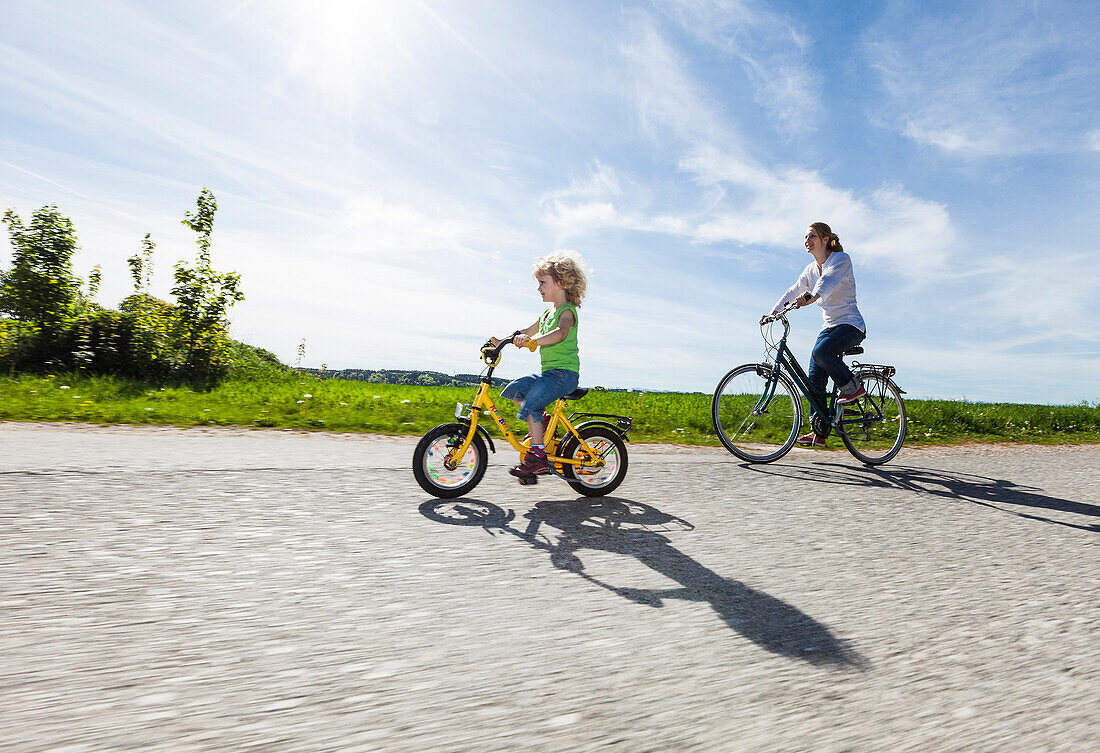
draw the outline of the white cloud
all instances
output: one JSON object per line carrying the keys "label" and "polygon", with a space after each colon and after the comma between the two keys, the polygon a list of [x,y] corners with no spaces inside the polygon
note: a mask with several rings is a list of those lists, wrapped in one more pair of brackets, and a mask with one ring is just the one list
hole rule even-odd
{"label": "white cloud", "polygon": [[650,190],[633,181],[627,181],[625,190],[617,172],[608,165],[596,163],[585,177],[573,177],[568,187],[547,192],[538,202],[543,209],[542,220],[554,230],[560,242],[595,230],[606,229],[628,230],[682,236],[690,236],[691,229],[684,218],[668,213],[652,213]]}
{"label": "white cloud", "polygon": [[1091,258],[1083,254],[1056,247],[1032,248],[1024,258],[1005,264],[985,264],[978,266],[975,277],[980,286],[968,302],[979,319],[989,322],[990,326],[1009,327],[1014,334],[1001,340],[1005,348],[1052,338],[1061,340],[1065,348],[1079,347],[1082,341],[1100,345],[1100,330],[1088,324],[1087,311],[1092,307],[1096,289],[1100,289],[1100,272]]}
{"label": "white cloud", "polygon": [[491,233],[488,223],[467,219],[477,213],[465,207],[453,207],[451,212],[439,207],[427,209],[409,204],[389,201],[377,194],[359,194],[344,199],[340,219],[353,249],[376,258],[391,258],[428,252],[443,253],[457,253],[469,256],[485,257],[491,255],[491,250],[476,247]]}
{"label": "white cloud", "polygon": [[591,168],[587,176],[572,178],[569,187],[548,193],[543,200],[595,200],[621,196],[623,192],[620,183],[619,177],[613,168],[601,162],[597,161]]}
{"label": "white cloud", "polygon": [[719,155],[702,151],[684,164],[708,181],[726,181],[748,189],[752,198],[742,206],[723,209],[695,229],[696,240],[712,243],[729,242],[789,247],[811,221],[826,220],[842,238],[842,244],[862,260],[895,268],[910,277],[923,278],[936,275],[956,237],[947,210],[941,205],[914,197],[895,185],[887,185],[863,197],[831,187],[815,172],[792,169],[779,173],[763,175],[735,163],[728,174],[721,169],[731,164]]}

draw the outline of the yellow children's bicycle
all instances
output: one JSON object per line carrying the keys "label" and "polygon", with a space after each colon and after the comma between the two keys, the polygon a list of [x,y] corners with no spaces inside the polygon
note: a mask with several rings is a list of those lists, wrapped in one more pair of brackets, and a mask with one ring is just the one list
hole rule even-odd
{"label": "yellow children's bicycle", "polygon": [[[414,451],[413,472],[418,483],[427,493],[440,498],[456,498],[472,490],[481,480],[488,466],[487,444],[490,451],[496,452],[492,439],[479,419],[485,411],[493,418],[508,443],[519,452],[521,462],[529,448],[529,439],[519,440],[511,430],[489,393],[494,369],[500,362],[502,350],[513,342],[510,337],[502,340],[491,338],[481,347],[481,358],[488,368],[480,375],[480,386],[472,404],[458,404],[455,413],[457,421],[436,426],[423,436]],[[559,399],[553,406],[545,433],[545,447],[552,475],[565,479],[574,490],[585,496],[596,497],[608,494],[621,484],[627,472],[628,458],[625,442],[633,419],[617,415],[590,413],[573,413],[566,415],[567,401],[581,399],[589,390],[579,388]],[[519,477],[520,484],[535,484],[538,476]],[[524,346],[534,351],[538,344],[532,342]]]}

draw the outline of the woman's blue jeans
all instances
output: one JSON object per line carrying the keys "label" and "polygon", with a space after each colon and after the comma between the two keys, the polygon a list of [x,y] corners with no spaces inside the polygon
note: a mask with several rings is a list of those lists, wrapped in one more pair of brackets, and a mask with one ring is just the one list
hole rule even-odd
{"label": "woman's blue jeans", "polygon": [[850,384],[854,380],[854,376],[841,357],[845,351],[860,344],[867,335],[852,325],[842,324],[821,331],[813,348],[807,376],[810,384],[824,402],[827,380],[831,377],[835,385],[842,388]]}

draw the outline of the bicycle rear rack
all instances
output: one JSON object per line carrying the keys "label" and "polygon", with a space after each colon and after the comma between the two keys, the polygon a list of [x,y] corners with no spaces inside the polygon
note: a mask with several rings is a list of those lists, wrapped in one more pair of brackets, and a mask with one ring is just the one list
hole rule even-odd
{"label": "bicycle rear rack", "polygon": [[590,418],[596,418],[613,419],[615,423],[614,427],[624,434],[632,428],[633,418],[610,414],[592,413],[572,413],[569,417],[570,423],[575,423],[573,419]]}
{"label": "bicycle rear rack", "polygon": [[870,372],[887,379],[892,378],[896,372],[895,366],[890,365],[870,364],[862,363],[857,361],[852,364],[855,369],[865,372]]}

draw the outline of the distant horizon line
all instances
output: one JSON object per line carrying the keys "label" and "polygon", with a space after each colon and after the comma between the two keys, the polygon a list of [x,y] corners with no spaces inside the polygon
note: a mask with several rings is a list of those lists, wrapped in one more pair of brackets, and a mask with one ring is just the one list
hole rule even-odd
{"label": "distant horizon line", "polygon": [[[1043,405],[1056,407],[1079,406],[1091,408],[1100,406],[1100,400],[1093,402],[1083,399],[1077,402],[1063,403],[1019,402],[972,399],[965,397],[951,397],[909,396],[909,400],[952,402],[967,404],[1006,405]],[[454,378],[463,377],[479,378],[481,374],[470,372],[458,372],[452,373],[429,369],[368,368],[352,367],[336,369],[327,366],[324,370],[314,367],[298,367],[305,371],[329,373],[345,371],[374,372],[392,372],[437,374]],[[593,385],[589,390],[599,389],[611,392],[675,394],[694,394],[709,395],[713,392],[698,390],[680,390],[637,387],[612,387],[604,385]],[[501,377],[494,377],[494,379],[509,380]],[[393,385],[397,386],[418,386],[416,385]]]}

